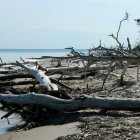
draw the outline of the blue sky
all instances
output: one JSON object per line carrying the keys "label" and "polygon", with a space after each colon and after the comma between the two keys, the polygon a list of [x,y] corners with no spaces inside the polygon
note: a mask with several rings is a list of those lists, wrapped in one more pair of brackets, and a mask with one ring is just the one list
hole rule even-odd
{"label": "blue sky", "polygon": [[137,26],[133,19],[140,17],[139,13],[139,9],[140,1],[138,0],[129,1],[127,0],[64,0],[0,0],[0,48],[39,48],[37,49],[44,48],[48,49],[51,48],[63,48],[67,47],[72,46],[76,48],[91,48],[98,45],[100,40],[107,46],[116,45],[116,42],[110,37],[108,35],[113,33],[116,34],[118,28],[119,22],[124,16],[127,10],[129,14],[129,20],[124,22],[121,29],[119,37],[122,42],[126,43],[126,37],[130,37],[131,43],[135,44],[139,36],[139,32],[140,26]]}

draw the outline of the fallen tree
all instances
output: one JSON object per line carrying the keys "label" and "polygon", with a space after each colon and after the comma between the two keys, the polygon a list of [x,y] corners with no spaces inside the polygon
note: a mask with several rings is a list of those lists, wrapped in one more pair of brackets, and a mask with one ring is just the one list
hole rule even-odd
{"label": "fallen tree", "polygon": [[41,94],[33,93],[27,93],[29,94],[16,95],[12,95],[0,94],[0,102],[5,102],[8,104],[27,105],[38,105],[45,106],[50,109],[62,111],[72,111],[90,108],[93,109],[98,109],[115,110],[121,110],[140,111],[140,99],[128,98],[106,98],[91,96],[84,95],[79,97],[76,97],[72,99],[61,99],[53,96]]}
{"label": "fallen tree", "polygon": [[0,86],[11,86],[22,85],[26,85],[33,84],[31,85],[38,84],[38,82],[34,80],[23,80],[25,81],[21,80],[23,81],[8,81],[4,82],[6,81],[2,82],[0,80]]}

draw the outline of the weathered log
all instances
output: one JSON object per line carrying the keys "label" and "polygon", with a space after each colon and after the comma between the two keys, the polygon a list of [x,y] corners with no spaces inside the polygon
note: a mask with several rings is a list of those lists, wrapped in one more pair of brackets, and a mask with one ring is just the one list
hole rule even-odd
{"label": "weathered log", "polygon": [[29,74],[33,75],[40,84],[42,86],[47,87],[45,88],[49,91],[54,90],[58,90],[58,88],[56,84],[52,83],[51,82],[48,76],[45,75],[45,72],[42,71],[37,69],[36,67],[32,67],[26,66],[17,61],[16,60],[17,65],[25,69]]}
{"label": "weathered log", "polygon": [[[85,56],[79,55],[81,56],[77,56],[65,57],[58,57],[46,56],[42,56],[44,57],[38,59],[41,59],[49,58],[64,59],[78,59],[76,58],[84,60],[97,61],[139,61],[140,60],[140,56],[127,55],[123,55],[117,56],[119,55],[105,56],[91,56],[93,55],[89,56]],[[39,58],[35,58],[37,59]]]}
{"label": "weathered log", "polygon": [[77,97],[73,99],[66,100],[58,98],[49,95],[30,93],[26,94],[18,95],[10,95],[0,94],[0,102],[3,101],[4,101],[11,104],[28,105],[30,104],[41,105],[45,106],[51,109],[65,111],[73,111],[77,110],[90,108],[93,109],[99,109],[116,110],[128,110],[133,111],[135,110],[140,111],[140,98],[135,98],[137,99],[131,98],[110,98],[106,98],[91,96],[86,96]]}
{"label": "weathered log", "polygon": [[0,74],[13,74],[17,73],[17,70],[3,70],[5,71],[0,71]]}
{"label": "weathered log", "polygon": [[36,84],[40,84],[36,81],[34,80],[29,80],[25,81],[26,80],[22,81],[12,81],[0,82],[0,86],[9,86],[22,85]]}
{"label": "weathered log", "polygon": [[12,73],[14,74],[9,74],[0,76],[0,80],[8,80],[6,79],[11,80],[18,78],[34,78],[32,75],[24,73]]}

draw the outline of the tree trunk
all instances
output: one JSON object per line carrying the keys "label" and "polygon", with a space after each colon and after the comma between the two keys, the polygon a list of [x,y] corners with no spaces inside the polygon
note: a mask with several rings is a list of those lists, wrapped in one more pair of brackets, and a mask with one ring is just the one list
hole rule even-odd
{"label": "tree trunk", "polygon": [[25,80],[23,81],[9,81],[1,82],[0,80],[0,86],[10,86],[23,85],[36,84],[38,84],[38,82],[34,80]]}
{"label": "tree trunk", "polygon": [[11,80],[18,78],[34,78],[32,75],[23,73],[12,73],[14,74],[9,74],[0,76],[0,80],[8,80],[6,79]]}
{"label": "tree trunk", "polygon": [[29,94],[16,95],[12,95],[0,94],[0,102],[5,101],[3,102],[10,103],[24,105],[32,104],[41,105],[45,106],[51,109],[65,111],[73,111],[77,110],[90,108],[93,109],[99,109],[116,110],[129,110],[133,111],[135,110],[140,111],[140,98],[135,99],[129,98],[120,99],[118,98],[104,98],[92,96],[86,96],[77,97],[73,99],[66,100],[58,98],[48,95],[39,94],[31,93],[27,93]]}

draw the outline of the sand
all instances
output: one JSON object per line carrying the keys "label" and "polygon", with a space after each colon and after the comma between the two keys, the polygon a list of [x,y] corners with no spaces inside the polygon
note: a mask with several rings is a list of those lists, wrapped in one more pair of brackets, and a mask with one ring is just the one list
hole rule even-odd
{"label": "sand", "polygon": [[[98,114],[99,110],[87,110],[89,109],[73,114],[68,114],[69,122],[71,123],[67,123],[65,117],[61,120],[66,122],[65,124],[59,125],[52,125],[36,128],[26,131],[14,132],[6,134],[0,136],[0,140],[55,140],[57,137],[64,136],[58,139],[60,140],[75,140],[79,139],[82,140],[105,139],[107,140],[112,139],[118,140],[123,139],[131,139],[140,140],[140,112],[126,111],[109,111],[105,114]],[[129,68],[126,73],[124,77],[124,82],[122,87],[119,83],[119,78],[112,74],[120,74],[123,70],[114,70],[108,78],[102,91],[100,90],[102,86],[103,80],[105,77],[104,71],[99,71],[95,76],[91,76],[85,79],[77,80],[72,80],[68,81],[63,80],[63,84],[64,83],[74,89],[81,89],[76,91],[73,95],[80,95],[85,94],[89,95],[106,97],[123,98],[140,98],[140,84],[137,80],[136,76],[137,72],[137,68]],[[78,122],[79,120],[80,124],[77,129]],[[87,90],[87,82],[89,87]],[[59,117],[55,115],[54,118]],[[70,119],[69,115],[73,118]]]}
{"label": "sand", "polygon": [[79,123],[77,122],[73,122],[75,123],[71,123],[59,125],[52,125],[48,126],[40,127],[25,131],[14,132],[10,132],[6,134],[0,136],[0,140],[53,140],[60,136],[65,136],[69,134],[72,135],[70,134],[80,133],[80,130],[77,129],[77,125],[79,125]]}

